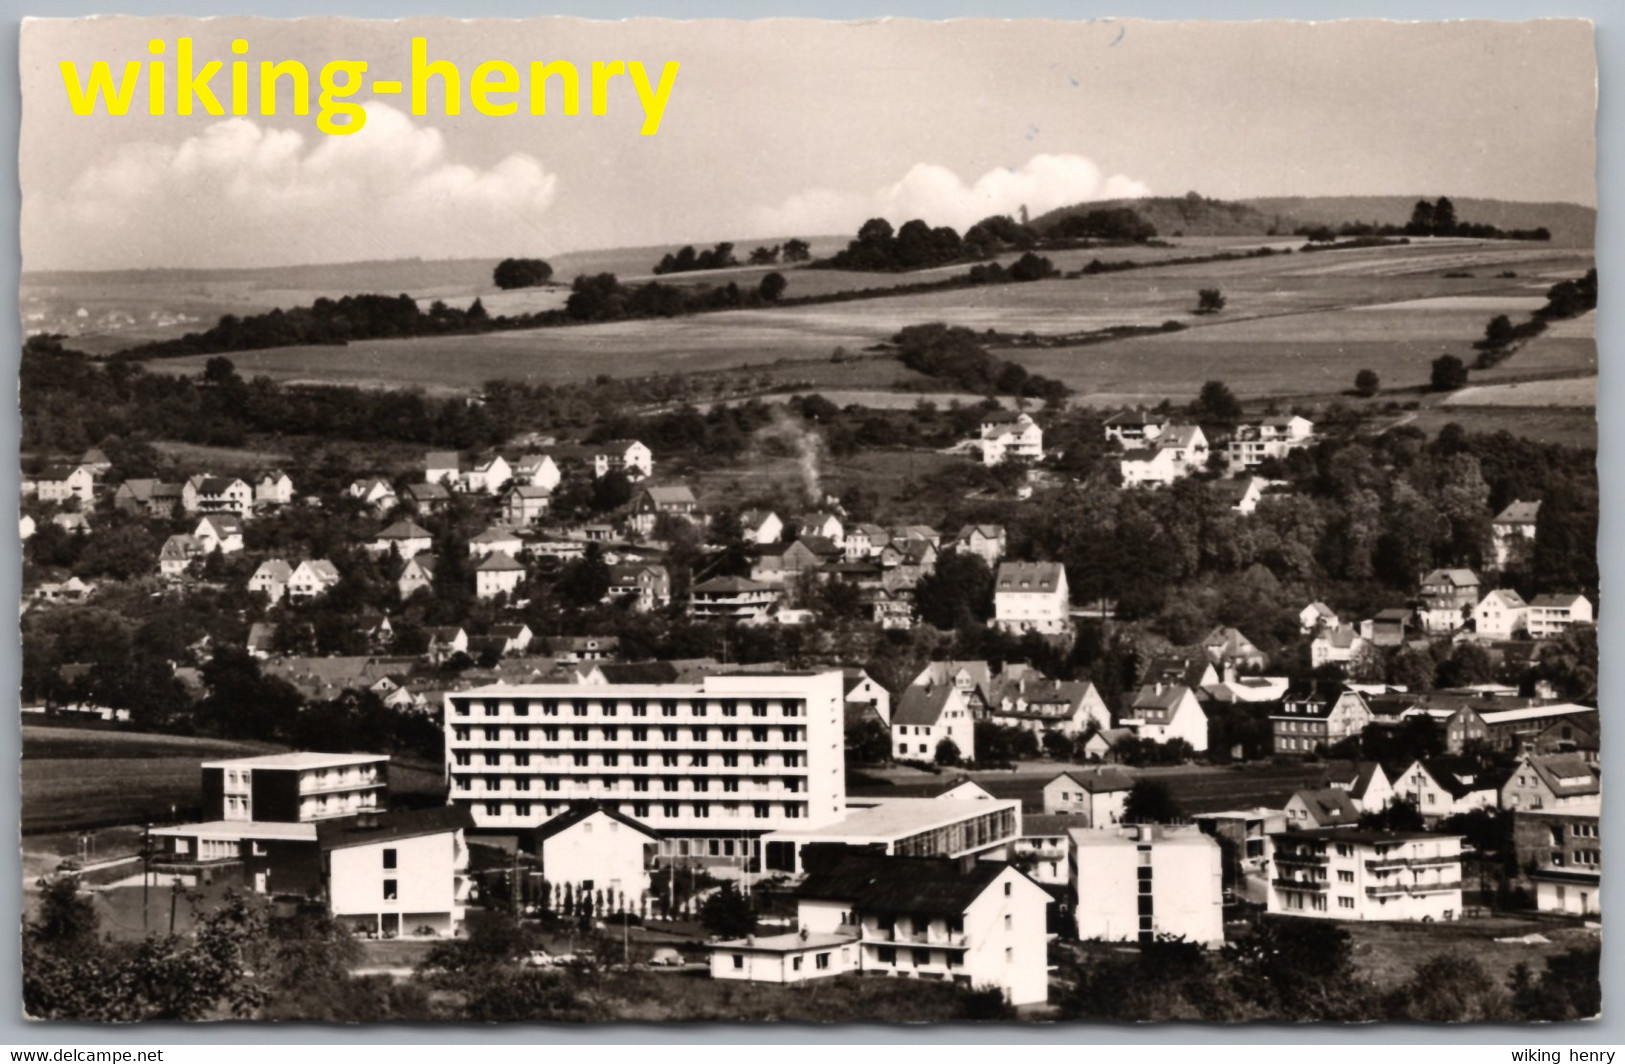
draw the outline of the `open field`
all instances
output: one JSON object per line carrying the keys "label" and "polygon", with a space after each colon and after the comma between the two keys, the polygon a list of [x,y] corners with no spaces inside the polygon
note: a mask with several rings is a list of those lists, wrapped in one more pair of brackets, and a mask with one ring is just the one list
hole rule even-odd
{"label": "open field", "polygon": [[[471,390],[493,378],[556,381],[669,372],[699,373],[782,362],[824,362],[837,345],[860,351],[910,324],[939,320],[980,330],[1057,335],[1122,325],[1187,324],[1187,330],[1068,348],[1012,349],[1000,353],[1073,386],[1083,398],[1188,399],[1209,379],[1224,378],[1242,397],[1320,395],[1347,389],[1356,370],[1371,367],[1389,390],[1422,386],[1433,358],[1446,351],[1472,361],[1471,346],[1495,312],[1522,318],[1552,280],[1579,275],[1593,263],[1590,253],[1527,244],[1439,241],[1392,248],[1348,250],[1147,269],[1079,278],[879,298],[865,301],[708,314],[665,320],[622,322],[463,337],[358,342],[344,347],[301,347],[233,353],[239,371],[293,381],[342,382],[373,386],[415,385],[437,393]],[[1475,382],[1539,373],[1584,375],[1595,371],[1596,349],[1587,323],[1540,338],[1498,368],[1474,374]],[[1217,286],[1230,301],[1223,313],[1202,318],[1193,314],[1196,289]],[[153,362],[156,371],[197,373],[206,359],[193,357]],[[1059,265],[1072,269],[1095,253],[1058,253]],[[1105,259],[1117,252],[1191,254],[1187,249],[1106,249]],[[907,280],[913,275],[883,275],[888,284]]]}
{"label": "open field", "polygon": [[[1599,936],[1568,919],[1502,915],[1428,924],[1400,923],[1342,923],[1352,936],[1355,967],[1363,975],[1382,985],[1393,985],[1411,977],[1419,965],[1434,956],[1458,950],[1480,962],[1496,983],[1504,987],[1517,963],[1527,963],[1534,972],[1543,971],[1547,958],[1560,955],[1572,948],[1596,944]],[[1515,938],[1536,932],[1551,941],[1533,944],[1496,942],[1501,938]]]}
{"label": "open field", "polygon": [[1592,376],[1532,381],[1504,384],[1467,387],[1451,395],[1439,405],[1446,407],[1469,406],[1494,407],[1516,407],[1545,406],[1594,408],[1596,401],[1597,378]]}
{"label": "open field", "polygon": [[1431,436],[1446,424],[1454,422],[1470,433],[1492,434],[1503,430],[1536,442],[1596,449],[1598,441],[1598,428],[1595,409],[1589,408],[1552,406],[1548,407],[1440,406],[1420,410],[1408,423]]}
{"label": "open field", "polygon": [[25,761],[33,759],[101,759],[191,757],[199,759],[242,757],[281,750],[272,744],[232,741],[206,738],[64,726],[48,726],[24,724],[22,728],[22,756]]}

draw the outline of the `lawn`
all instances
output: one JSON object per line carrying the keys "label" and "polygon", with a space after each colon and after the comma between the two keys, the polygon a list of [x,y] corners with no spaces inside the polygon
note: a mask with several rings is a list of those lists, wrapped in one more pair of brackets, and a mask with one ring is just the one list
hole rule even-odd
{"label": "lawn", "polygon": [[[1353,955],[1357,971],[1381,985],[1392,985],[1410,979],[1419,965],[1435,955],[1459,950],[1481,963],[1495,981],[1504,986],[1518,962],[1528,963],[1535,972],[1543,969],[1546,959],[1567,952],[1570,948],[1597,944],[1598,935],[1566,920],[1501,915],[1448,922],[1420,923],[1353,922],[1341,924],[1353,938]],[[1551,941],[1543,944],[1506,943],[1495,940],[1521,937],[1536,932]]]}

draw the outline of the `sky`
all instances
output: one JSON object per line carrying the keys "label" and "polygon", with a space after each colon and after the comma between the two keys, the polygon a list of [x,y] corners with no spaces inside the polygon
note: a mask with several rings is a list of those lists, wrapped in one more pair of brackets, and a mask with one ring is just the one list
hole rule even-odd
{"label": "sky", "polygon": [[[1440,195],[1594,204],[1596,60],[1588,22],[1195,22],[1002,20],[823,22],[809,20],[705,21],[232,19],[26,20],[22,33],[21,232],[25,270],[269,266],[382,259],[540,256],[587,249],[851,233],[869,216],[963,228],[984,216],[1125,196]],[[172,98],[176,40],[190,36],[198,59],[231,61],[230,40],[245,39],[253,89],[259,61],[297,59],[313,72],[332,59],[367,60],[367,79],[407,79],[412,36],[425,37],[428,57],[456,62],[464,88],[462,114],[446,116],[435,80],[424,116],[409,115],[406,95],[354,95],[368,113],[359,133],[332,137],[290,110],[285,90],[276,116],[260,115],[256,92],[245,116],[176,115]],[[465,92],[475,66],[505,59],[527,80],[530,61],[570,60],[582,73],[580,112],[494,116],[473,113]],[[145,79],[127,115],[72,114],[58,63],[149,61],[148,39],[165,41],[170,93],[165,115],[145,114]],[[641,135],[646,110],[628,77],[611,79],[603,114],[590,114],[588,76],[592,61],[640,61],[654,81],[668,61],[679,63],[657,133]],[[212,81],[229,108],[228,73]]]}

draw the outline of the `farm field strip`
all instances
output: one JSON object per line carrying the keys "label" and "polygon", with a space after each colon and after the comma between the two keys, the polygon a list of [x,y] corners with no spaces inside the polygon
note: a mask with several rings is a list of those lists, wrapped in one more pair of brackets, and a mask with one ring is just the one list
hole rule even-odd
{"label": "farm field strip", "polygon": [[1594,407],[1596,402],[1597,377],[1592,376],[1466,387],[1440,402],[1445,407],[1470,406],[1492,407],[1509,406],[1527,407],[1532,406]]}

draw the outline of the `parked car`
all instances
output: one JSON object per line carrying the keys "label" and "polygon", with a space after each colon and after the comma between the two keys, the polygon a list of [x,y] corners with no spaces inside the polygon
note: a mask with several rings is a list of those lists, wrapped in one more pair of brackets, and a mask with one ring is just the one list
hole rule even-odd
{"label": "parked car", "polygon": [[662,967],[681,967],[685,962],[682,956],[675,948],[663,947],[655,950],[649,962],[651,966]]}

